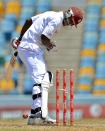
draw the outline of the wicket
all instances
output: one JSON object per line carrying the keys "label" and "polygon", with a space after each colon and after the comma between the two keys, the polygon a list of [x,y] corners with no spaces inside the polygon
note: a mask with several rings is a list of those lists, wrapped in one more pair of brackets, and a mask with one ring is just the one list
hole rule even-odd
{"label": "wicket", "polygon": [[[63,92],[63,125],[66,125],[67,121],[67,117],[66,119],[67,113],[67,98],[66,94],[69,93],[67,90],[67,74],[65,68],[63,71],[63,87],[61,90],[60,85],[60,71],[58,70],[56,70],[56,124],[59,125],[60,120],[59,116],[60,110],[60,92],[58,91],[62,90]],[[70,109],[69,108],[70,116],[70,125],[72,126],[74,122],[74,90],[73,92],[74,88],[74,70],[72,69],[70,69],[69,82],[70,80],[69,84],[70,88],[70,103],[69,107]]]}

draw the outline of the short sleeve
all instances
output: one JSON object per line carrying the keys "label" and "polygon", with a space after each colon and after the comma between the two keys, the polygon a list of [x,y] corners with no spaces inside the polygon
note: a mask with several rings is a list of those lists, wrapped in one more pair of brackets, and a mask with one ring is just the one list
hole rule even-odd
{"label": "short sleeve", "polygon": [[50,21],[42,33],[44,35],[50,39],[52,38],[54,33],[56,32],[60,25],[60,22],[58,20],[54,19],[55,20]]}
{"label": "short sleeve", "polygon": [[40,17],[38,16],[40,15],[36,15],[36,16],[31,17],[32,21],[33,22]]}

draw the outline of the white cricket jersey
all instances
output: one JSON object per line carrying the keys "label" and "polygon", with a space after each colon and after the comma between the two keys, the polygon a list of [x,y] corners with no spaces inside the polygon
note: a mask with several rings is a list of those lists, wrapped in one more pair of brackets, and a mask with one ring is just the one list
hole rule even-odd
{"label": "white cricket jersey", "polygon": [[63,13],[62,11],[60,12],[49,11],[44,13],[43,13],[32,17],[33,24],[30,27],[25,33],[23,37],[20,45],[18,46],[24,48],[24,49],[28,49],[33,51],[42,50],[44,51],[45,50],[45,46],[42,44],[41,39],[41,34],[43,34],[50,39],[53,37],[54,33],[58,32],[62,26],[63,19],[64,15],[63,17]]}

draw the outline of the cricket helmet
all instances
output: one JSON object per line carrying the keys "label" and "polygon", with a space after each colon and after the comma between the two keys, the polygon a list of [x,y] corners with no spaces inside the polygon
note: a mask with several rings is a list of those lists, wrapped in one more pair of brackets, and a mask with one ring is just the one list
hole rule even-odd
{"label": "cricket helmet", "polygon": [[78,24],[82,21],[83,17],[83,12],[81,11],[82,10],[76,7],[71,7],[66,11],[64,13],[64,18],[67,23],[67,24],[73,26],[74,24],[76,28]]}

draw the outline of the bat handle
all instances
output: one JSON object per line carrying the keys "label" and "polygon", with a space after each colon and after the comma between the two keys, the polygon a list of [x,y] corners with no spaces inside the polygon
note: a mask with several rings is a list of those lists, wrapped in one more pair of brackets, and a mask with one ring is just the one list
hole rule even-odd
{"label": "bat handle", "polygon": [[15,57],[17,57],[18,53],[18,51],[15,51],[14,54]]}
{"label": "bat handle", "polygon": [[14,67],[16,60],[16,56],[17,58],[18,53],[19,52],[15,51],[10,61],[11,66]]}

